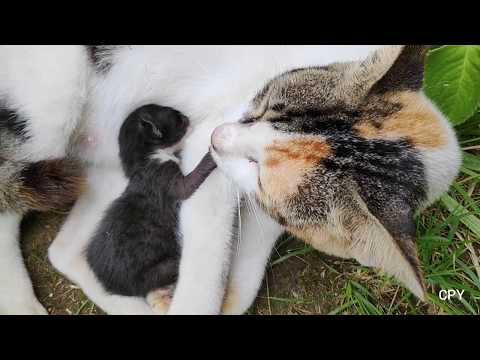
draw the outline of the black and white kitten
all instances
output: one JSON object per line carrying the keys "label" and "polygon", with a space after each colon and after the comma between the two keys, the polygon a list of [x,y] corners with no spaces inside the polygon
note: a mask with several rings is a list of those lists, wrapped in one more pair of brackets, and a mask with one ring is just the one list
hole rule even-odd
{"label": "black and white kitten", "polygon": [[173,288],[178,276],[180,253],[180,245],[178,239],[178,213],[180,202],[190,197],[216,167],[208,152],[194,170],[187,176],[183,175],[175,155],[189,127],[188,118],[172,108],[155,105],[146,105],[139,108],[129,115],[122,126],[119,137],[120,156],[124,172],[129,179],[129,184],[123,194],[108,209],[87,249],[87,260],[98,279],[108,292],[120,295],[145,297],[155,311],[162,313],[167,311]]}

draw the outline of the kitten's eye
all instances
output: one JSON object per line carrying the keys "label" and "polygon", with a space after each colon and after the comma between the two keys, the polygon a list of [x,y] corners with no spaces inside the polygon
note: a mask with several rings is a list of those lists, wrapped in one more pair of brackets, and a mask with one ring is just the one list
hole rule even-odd
{"label": "kitten's eye", "polygon": [[153,132],[154,136],[158,138],[162,138],[163,137],[163,133],[155,126],[153,128]]}
{"label": "kitten's eye", "polygon": [[162,138],[163,136],[163,134],[161,130],[157,128],[157,126],[152,122],[148,120],[143,119],[141,122],[141,125],[148,131],[152,133],[154,137],[158,138]]}

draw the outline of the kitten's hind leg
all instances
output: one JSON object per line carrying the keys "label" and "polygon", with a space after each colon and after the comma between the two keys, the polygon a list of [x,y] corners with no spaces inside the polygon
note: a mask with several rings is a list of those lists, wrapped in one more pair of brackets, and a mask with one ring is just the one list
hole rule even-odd
{"label": "kitten's hind leg", "polygon": [[0,212],[0,314],[35,315],[47,315],[46,311],[36,298],[32,286],[27,270],[24,264],[20,249],[19,232],[20,224],[22,217],[20,214],[5,212]]}
{"label": "kitten's hind leg", "polygon": [[147,302],[151,307],[155,314],[162,315],[167,314],[173,296],[174,286],[170,286],[154,290],[149,293],[146,298]]}

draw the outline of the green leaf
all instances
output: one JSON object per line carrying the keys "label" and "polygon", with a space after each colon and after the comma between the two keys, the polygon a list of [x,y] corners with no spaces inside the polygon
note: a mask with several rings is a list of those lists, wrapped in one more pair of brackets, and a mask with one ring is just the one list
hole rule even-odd
{"label": "green leaf", "polygon": [[463,123],[473,115],[478,108],[480,101],[480,45],[446,45],[434,50],[430,51],[427,58],[425,78],[425,92],[437,105],[444,114],[456,125]]}

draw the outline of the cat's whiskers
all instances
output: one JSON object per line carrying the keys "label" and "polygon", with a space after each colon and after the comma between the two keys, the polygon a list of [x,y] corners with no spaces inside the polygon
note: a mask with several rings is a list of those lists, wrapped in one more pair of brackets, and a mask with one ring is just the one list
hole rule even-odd
{"label": "cat's whiskers", "polygon": [[[260,219],[256,210],[256,201],[251,198],[249,194],[246,194],[247,202],[249,210],[255,215],[258,225],[259,223],[262,239],[263,242],[265,239],[264,227]],[[281,256],[276,246],[272,247],[276,253],[280,258]]]}
{"label": "cat's whiskers", "polygon": [[264,225],[261,220],[258,213],[256,208],[256,204],[255,200],[251,198],[250,193],[249,195],[247,192],[246,197],[248,200],[247,202],[249,203],[251,212],[253,213],[259,226],[261,234],[261,240],[264,241],[265,241]]}
{"label": "cat's whiskers", "polygon": [[227,185],[228,183],[228,192],[231,193],[236,193],[237,204],[238,230],[236,234],[235,233],[237,242],[235,252],[236,250],[236,254],[238,254],[240,246],[241,239],[242,233],[241,207],[241,200],[240,191],[238,186],[234,181],[229,178],[227,178],[228,180]]}
{"label": "cat's whiskers", "polygon": [[238,186],[236,190],[237,198],[237,206],[238,224],[237,243],[236,250],[237,255],[239,252],[242,236],[242,227],[241,212],[241,208],[240,193],[238,188]]}

